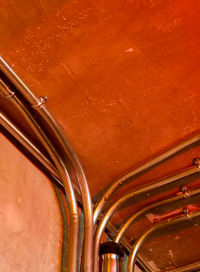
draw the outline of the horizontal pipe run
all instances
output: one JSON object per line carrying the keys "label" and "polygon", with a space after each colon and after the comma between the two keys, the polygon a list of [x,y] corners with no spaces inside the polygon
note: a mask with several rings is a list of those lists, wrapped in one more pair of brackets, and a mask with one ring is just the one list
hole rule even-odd
{"label": "horizontal pipe run", "polygon": [[74,169],[78,183],[79,184],[82,196],[84,217],[84,235],[83,258],[83,262],[84,272],[92,272],[92,268],[93,264],[92,262],[93,258],[93,241],[91,238],[93,234],[93,205],[89,189],[84,172],[80,163],[70,144],[69,143],[61,130],[58,124],[43,104],[47,99],[44,97],[37,98],[20,79],[2,58],[0,56],[0,69],[12,83],[17,89],[20,93],[30,104],[32,108],[45,124],[55,137],[55,147],[58,142],[62,148],[62,154],[66,155],[69,160],[63,163],[71,163]]}
{"label": "horizontal pipe run", "polygon": [[162,187],[170,184],[178,180],[189,176],[194,174],[199,173],[200,170],[198,165],[194,165],[196,166],[193,166],[166,178],[160,181],[156,182],[150,184],[137,189],[125,195],[120,198],[110,207],[101,220],[98,226],[97,227],[94,237],[94,272],[98,272],[98,259],[99,247],[102,235],[105,229],[108,222],[114,213],[118,210],[129,200],[143,193],[146,193]]}
{"label": "horizontal pipe run", "polygon": [[106,202],[112,195],[115,191],[121,187],[129,182],[138,175],[147,170],[160,163],[179,152],[185,148],[199,141],[200,139],[200,134],[198,134],[185,140],[153,159],[143,164],[129,172],[112,183],[111,184],[104,194],[103,194],[98,202],[94,211],[94,224],[96,223],[98,218],[103,210],[104,206]]}
{"label": "horizontal pipe run", "polygon": [[185,215],[176,217],[169,220],[166,220],[158,224],[156,224],[149,229],[138,238],[135,243],[128,259],[127,268],[127,272],[133,272],[134,270],[137,254],[139,250],[146,240],[150,238],[155,231],[159,231],[160,230],[176,224],[181,223],[187,222],[189,220],[200,217],[200,211],[198,211],[190,214],[190,219],[186,216]]}
{"label": "horizontal pipe run", "polygon": [[[179,194],[181,195],[177,195],[156,203],[154,203],[146,207],[145,207],[132,215],[123,225],[118,232],[114,239],[115,243],[119,243],[125,233],[128,229],[140,216],[145,214],[151,210],[156,208],[164,206],[178,201],[186,199],[185,195],[183,194]],[[191,198],[199,194],[200,194],[200,189],[194,189],[196,190],[191,190],[189,193],[190,198],[189,199],[189,203]]]}

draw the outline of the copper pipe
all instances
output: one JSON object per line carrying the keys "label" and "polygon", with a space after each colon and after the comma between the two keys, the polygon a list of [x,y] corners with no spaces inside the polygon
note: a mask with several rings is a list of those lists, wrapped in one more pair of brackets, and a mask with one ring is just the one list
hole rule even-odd
{"label": "copper pipe", "polygon": [[62,191],[61,193],[57,187],[58,186],[53,185],[53,186],[57,199],[60,208],[62,219],[62,230],[63,228],[62,237],[62,249],[61,258],[61,272],[65,272],[66,270],[66,257],[67,249],[68,231],[68,225],[66,213],[65,208],[64,201],[62,197]]}
{"label": "copper pipe", "polygon": [[196,263],[191,264],[181,267],[168,271],[169,272],[188,272],[199,271],[200,267],[200,262],[196,262]]}
{"label": "copper pipe", "polygon": [[94,237],[94,272],[98,272],[98,263],[99,265],[98,259],[99,247],[102,235],[105,229],[108,222],[114,213],[118,210],[129,200],[143,193],[145,193],[159,188],[163,186],[168,185],[172,183],[177,180],[181,179],[194,174],[198,173],[200,170],[198,165],[196,166],[197,165],[193,166],[166,178],[160,181],[149,184],[133,191],[128,194],[125,195],[120,198],[110,207],[101,220],[98,226],[97,227]]}
{"label": "copper pipe", "polygon": [[108,241],[103,243],[102,242],[100,249],[100,253],[101,259],[100,257],[101,263],[100,261],[101,266],[100,271],[103,272],[120,272],[121,263],[121,259],[124,255],[124,254],[119,245],[116,243],[112,241]]}
{"label": "copper pipe", "polygon": [[119,260],[120,260],[118,255],[116,254],[108,253],[110,254],[106,254],[102,255],[102,267],[101,272],[120,272]]}
{"label": "copper pipe", "polygon": [[[38,159],[38,161],[40,161],[52,174],[53,175],[57,177],[57,172],[55,167],[41,152],[18,128],[11,122],[5,114],[1,113],[0,114],[0,124],[18,140],[30,153],[34,155],[34,157]],[[59,183],[62,185],[63,185],[61,182]]]}
{"label": "copper pipe", "polygon": [[[50,162],[44,154],[35,146],[31,140],[27,138],[25,134],[21,132],[19,128],[14,124],[11,121],[5,114],[1,113],[0,124],[1,125],[19,142],[38,160],[50,173],[55,180],[60,184],[63,189],[64,187],[63,183],[59,180],[56,168],[55,167],[52,162]],[[82,206],[82,201],[81,197],[79,193],[79,189],[77,186],[77,184],[73,184],[73,187],[78,201]]]}
{"label": "copper pipe", "polygon": [[[114,239],[115,243],[119,243],[121,239],[130,226],[136,221],[138,217],[145,214],[149,211],[156,208],[170,204],[174,202],[180,201],[185,199],[185,195],[183,194],[175,196],[172,197],[156,203],[154,203],[146,207],[145,207],[132,215],[121,227]],[[190,198],[193,197],[199,194],[200,194],[200,189],[194,189],[196,190],[191,190],[189,193],[189,197],[190,195],[189,201],[190,203]]]}
{"label": "copper pipe", "polygon": [[[57,199],[60,209],[62,218],[63,230],[62,248],[61,261],[61,272],[65,272],[66,268],[66,254],[67,238],[68,240],[67,233],[67,219],[64,205],[63,200],[61,194],[62,194],[59,190],[56,185],[53,184],[53,186]],[[19,142],[23,142],[25,147],[29,150],[34,150],[37,158],[38,160],[43,161],[43,163],[46,167],[51,169],[53,173],[55,171],[56,171],[52,164],[48,161],[44,155],[30,142],[24,135],[20,133],[19,136],[21,137],[21,141]],[[0,118],[0,123],[5,129],[6,124],[10,123],[9,124],[9,127],[11,124],[7,118],[2,114],[0,112],[0,116],[2,119]]]}
{"label": "copper pipe", "polygon": [[[106,227],[106,229],[105,231],[109,238],[111,238],[111,240],[113,240],[117,232],[117,228],[110,222],[109,222]],[[142,267],[144,271],[148,272],[152,272],[152,270],[151,266],[149,266],[148,262],[145,262],[138,254],[137,258],[137,262],[139,267]],[[132,246],[129,240],[124,236],[123,236],[121,240],[120,244],[124,245],[122,246],[128,251],[126,252],[130,252],[132,248]]]}
{"label": "copper pipe", "polygon": [[[169,220],[166,220],[158,224],[153,225],[153,226],[140,236],[135,243],[128,259],[127,268],[127,272],[133,272],[137,255],[137,254],[139,250],[146,240],[150,238],[153,233],[169,226],[188,221],[188,219],[189,218],[184,215],[185,216],[180,216],[173,218],[171,218],[169,222]],[[200,216],[200,211],[198,211],[190,214],[190,218],[189,220],[191,220]]]}
{"label": "copper pipe", "polygon": [[37,113],[45,122],[52,131],[56,138],[56,141],[58,141],[62,147],[63,151],[67,155],[73,166],[80,186],[82,197],[83,202],[84,222],[84,239],[83,256],[83,260],[84,272],[92,272],[93,248],[93,241],[91,238],[93,235],[93,204],[91,198],[89,189],[84,172],[80,163],[77,157],[69,143],[60,128],[58,124],[45,107],[44,105],[38,103],[38,100],[32,92],[28,88],[19,78],[14,72],[0,56],[0,69],[14,85],[33,107]]}
{"label": "copper pipe", "polygon": [[[10,132],[14,136],[22,143],[24,147],[32,153],[34,153],[35,157],[48,169],[50,170],[53,175],[57,176],[56,170],[54,166],[50,162],[34,145],[31,141],[27,140],[29,139],[11,123],[6,116],[1,113],[0,114],[0,124]],[[67,219],[64,205],[61,193],[58,188],[54,185],[53,186],[54,190],[58,201],[61,212],[63,225],[63,238],[62,245],[61,266],[61,272],[65,272],[66,268],[66,254],[67,238],[68,240],[67,233]],[[64,185],[61,182],[62,186]]]}
{"label": "copper pipe", "polygon": [[170,157],[177,153],[183,149],[199,141],[200,139],[200,134],[198,134],[183,141],[178,144],[150,161],[146,162],[138,167],[137,167],[118,179],[111,183],[111,184],[104,194],[103,194],[98,202],[94,211],[94,222],[95,224],[97,220],[103,209],[106,202],[117,189],[118,189],[129,182],[139,174],[140,174],[145,171],[160,163]]}
{"label": "copper pipe", "polygon": [[[49,140],[43,132],[40,127],[32,116],[27,109],[15,95],[9,101],[16,107],[23,116],[33,130],[44,146],[52,158],[56,166],[60,178],[64,184],[65,190],[69,204],[70,221],[70,225],[69,246],[70,250],[68,250],[67,255],[68,271],[72,272],[76,272],[77,268],[77,258],[78,236],[78,213],[76,199],[68,172],[60,157],[54,148]],[[2,115],[0,112],[0,119]]]}

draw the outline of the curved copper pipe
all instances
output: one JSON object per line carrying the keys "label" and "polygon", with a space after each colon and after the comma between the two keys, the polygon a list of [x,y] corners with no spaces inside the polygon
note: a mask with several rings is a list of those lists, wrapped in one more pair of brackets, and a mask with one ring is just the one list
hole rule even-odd
{"label": "curved copper pipe", "polygon": [[[184,216],[180,216],[170,219],[170,221],[168,220],[166,220],[160,223],[153,226],[140,236],[135,243],[129,256],[127,266],[127,272],[133,272],[137,255],[138,252],[140,248],[149,237],[156,231],[158,231],[169,226],[188,221],[188,217]],[[200,211],[198,211],[190,214],[190,219],[196,218],[200,216]]]}
{"label": "curved copper pipe", "polygon": [[[145,207],[132,215],[121,227],[114,239],[115,242],[119,243],[122,237],[131,225],[136,221],[139,216],[143,215],[149,211],[156,208],[179,201],[185,199],[185,197],[182,193],[181,195],[177,195],[156,203],[154,203],[146,207]],[[194,189],[196,190],[191,190],[189,194],[190,198],[200,194],[200,189]]]}
{"label": "curved copper pipe", "polygon": [[[35,157],[48,169],[50,170],[53,175],[57,176],[56,170],[54,166],[52,164],[35,146],[32,142],[28,140],[28,138],[15,127],[12,123],[4,114],[0,113],[0,124],[10,132],[11,132],[13,136],[14,136],[22,143],[24,147],[32,153],[34,153]],[[68,238],[67,233],[67,219],[66,215],[65,208],[61,194],[62,194],[59,190],[56,185],[52,184],[57,198],[61,213],[62,217],[63,227],[63,239],[62,244],[61,265],[61,271],[64,272],[66,271],[66,261],[67,241]]]}
{"label": "curved copper pipe", "polygon": [[129,182],[135,177],[139,174],[149,169],[163,161],[177,153],[183,149],[199,141],[200,139],[200,134],[197,135],[192,137],[181,142],[177,145],[168,150],[155,158],[143,164],[129,172],[115,181],[111,183],[111,184],[104,194],[103,194],[98,202],[94,211],[94,222],[95,224],[97,220],[103,209],[106,202],[117,189],[118,189]]}
{"label": "curved copper pipe", "polygon": [[127,201],[137,196],[137,195],[151,191],[174,182],[175,181],[194,174],[198,173],[200,170],[198,166],[194,166],[179,172],[172,176],[170,176],[158,182],[155,182],[148,185],[135,190],[125,195],[120,198],[110,207],[101,220],[96,230],[94,238],[94,272],[98,272],[99,266],[98,255],[99,251],[99,247],[102,235],[105,229],[108,222],[114,213],[122,207],[126,202]]}
{"label": "curved copper pipe", "polygon": [[[70,249],[68,252],[67,257],[68,267],[70,272],[76,272],[77,268],[77,258],[78,236],[78,212],[76,200],[71,182],[68,172],[60,157],[54,148],[49,140],[43,132],[40,127],[32,116],[26,108],[16,96],[14,95],[10,101],[16,107],[26,120],[35,133],[42,143],[52,158],[56,166],[59,176],[62,181],[64,185],[67,197],[69,203],[70,223],[70,228],[69,245]],[[0,112],[0,117],[2,115]]]}
{"label": "curved copper pipe", "polygon": [[[109,221],[106,227],[105,232],[111,240],[113,240],[117,232],[117,228],[110,222]],[[138,262],[139,267],[142,267],[144,271],[148,272],[152,272],[152,270],[151,266],[149,266],[148,262],[145,262],[138,254],[137,260],[137,264]],[[123,236],[121,240],[121,243],[125,249],[129,252],[131,251],[132,247],[132,246],[129,240],[124,236]]]}
{"label": "curved copper pipe", "polygon": [[[15,127],[6,116],[1,113],[0,116],[0,124],[5,128],[9,130],[12,134],[14,136],[17,138],[29,152],[34,153],[35,157],[48,169],[52,172],[52,174],[56,176],[57,175],[55,167],[50,162],[33,144],[33,143],[28,140],[28,138]],[[62,245],[61,266],[61,272],[65,272],[66,268],[66,262],[67,238],[68,240],[67,233],[67,219],[64,205],[63,200],[61,194],[62,194],[59,190],[56,185],[52,184],[57,198],[61,213],[63,226],[63,238]],[[14,135],[13,134],[14,131]]]}
{"label": "curved copper pipe", "polygon": [[200,267],[200,262],[197,262],[181,267],[168,271],[169,272],[190,272],[199,271]]}
{"label": "curved copper pipe", "polygon": [[[55,167],[41,152],[23,133],[11,122],[5,114],[1,113],[0,114],[0,124],[17,139],[24,147],[38,159],[51,173],[53,175],[56,177],[57,177],[57,172]],[[63,185],[61,182],[59,183],[62,185]]]}
{"label": "curved copper pipe", "polygon": [[[20,130],[5,114],[1,113],[0,121],[0,125],[1,125],[19,142],[41,163],[50,173],[53,178],[57,180],[56,181],[64,190],[64,186],[63,184],[59,179],[56,168],[55,167],[51,161],[35,146],[31,140],[27,138],[25,134],[20,131]],[[80,196],[79,195],[79,189],[76,184],[73,184],[74,191],[75,191],[78,202],[82,205],[82,200]]]}
{"label": "curved copper pipe", "polygon": [[58,124],[45,107],[42,105],[38,107],[38,100],[35,96],[19,78],[0,56],[0,69],[18,89],[24,97],[28,100],[31,105],[37,105],[34,109],[37,113],[46,123],[52,131],[55,136],[57,141],[59,142],[63,149],[63,150],[70,160],[71,161],[75,171],[81,191],[83,203],[84,221],[84,236],[83,259],[84,272],[92,272],[93,248],[93,241],[91,238],[93,235],[93,204],[91,198],[89,189],[84,172],[80,163],[76,155],[72,149],[66,138],[62,132]]}

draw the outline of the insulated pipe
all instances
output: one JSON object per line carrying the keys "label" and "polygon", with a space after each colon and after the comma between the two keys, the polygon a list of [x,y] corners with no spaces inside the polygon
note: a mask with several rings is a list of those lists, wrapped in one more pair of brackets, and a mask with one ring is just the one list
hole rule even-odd
{"label": "insulated pipe", "polygon": [[105,229],[108,222],[114,213],[118,210],[129,200],[143,193],[147,193],[148,192],[162,187],[163,186],[170,184],[177,180],[187,177],[194,174],[199,173],[200,170],[199,165],[196,165],[179,172],[172,176],[170,176],[160,181],[152,183],[148,185],[142,187],[125,195],[120,198],[110,207],[101,220],[98,225],[94,236],[94,272],[98,272],[98,261],[99,247],[102,235]]}
{"label": "insulated pipe", "polygon": [[[11,103],[16,107],[26,120],[35,133],[42,143],[52,158],[56,166],[60,178],[64,184],[65,190],[69,204],[70,222],[69,249],[67,253],[67,260],[68,268],[67,266],[69,272],[77,272],[77,259],[78,237],[78,212],[76,200],[69,174],[62,160],[58,154],[49,140],[43,132],[40,127],[32,116],[26,108],[16,96],[17,95],[13,95],[10,99]],[[6,88],[2,90],[4,91],[8,91],[8,95],[10,94],[10,90]],[[0,111],[0,119],[2,115]],[[3,87],[0,87],[1,92]]]}
{"label": "insulated pipe", "polygon": [[200,211],[198,211],[190,214],[189,217],[184,215],[185,216],[180,216],[173,218],[171,218],[169,222],[169,220],[166,220],[160,223],[153,226],[147,231],[140,236],[136,241],[129,256],[127,266],[127,272],[133,272],[134,270],[137,254],[139,250],[146,240],[150,238],[153,233],[169,226],[171,226],[180,223],[185,222],[192,219],[196,218],[200,216]]}
{"label": "insulated pipe", "polygon": [[200,139],[200,134],[198,134],[194,136],[187,139],[158,156],[151,160],[137,167],[123,176],[111,183],[111,184],[104,194],[102,195],[95,208],[94,213],[94,222],[95,224],[97,220],[103,209],[106,202],[117,189],[118,189],[129,182],[139,174],[140,174],[145,171],[160,163],[170,157],[177,153],[183,149],[199,141]]}
{"label": "insulated pipe", "polygon": [[[138,217],[145,214],[149,211],[153,209],[179,201],[187,198],[188,197],[184,194],[182,194],[180,195],[174,196],[172,197],[156,203],[154,203],[146,207],[145,207],[132,215],[121,227],[114,239],[114,242],[119,243],[121,239],[130,226],[136,221]],[[190,203],[190,198],[200,194],[200,187],[199,189],[191,190],[189,193],[189,201]]]}
{"label": "insulated pipe", "polygon": [[45,99],[41,97],[39,101],[35,96],[28,88],[19,78],[3,59],[0,56],[0,69],[13,84],[17,89],[27,100],[31,104],[33,108],[41,118],[47,124],[49,128],[52,132],[63,149],[63,150],[70,160],[73,166],[76,173],[82,196],[84,217],[84,235],[83,258],[83,262],[84,272],[92,272],[93,248],[93,241],[91,238],[93,235],[93,204],[91,198],[89,189],[84,172],[80,163],[77,157],[69,143],[64,135],[61,130],[58,124],[48,111],[44,106],[43,103]]}
{"label": "insulated pipe", "polygon": [[200,269],[200,262],[195,262],[197,263],[194,263],[184,266],[168,271],[169,272],[190,272],[199,271]]}

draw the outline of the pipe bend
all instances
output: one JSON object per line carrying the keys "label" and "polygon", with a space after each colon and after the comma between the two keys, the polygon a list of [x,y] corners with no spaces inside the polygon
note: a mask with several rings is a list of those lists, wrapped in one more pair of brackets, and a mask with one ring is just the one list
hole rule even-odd
{"label": "pipe bend", "polygon": [[[184,215],[180,216],[178,216],[174,218],[171,218],[171,220],[166,220],[158,224],[153,225],[153,226],[141,235],[139,236],[134,245],[128,259],[127,266],[127,272],[134,272],[135,265],[137,254],[139,250],[146,240],[150,238],[155,231],[158,231],[167,227],[175,224],[187,222],[188,221],[188,217]],[[200,211],[198,211],[190,214],[190,220],[195,218],[200,217]]]}

